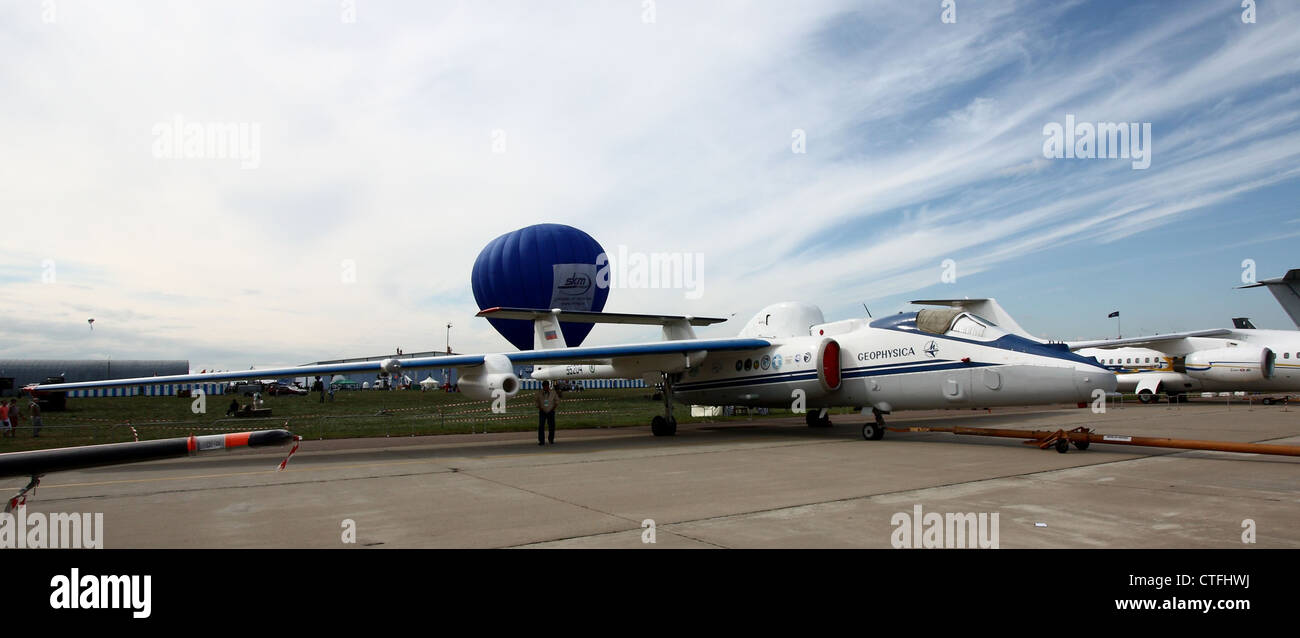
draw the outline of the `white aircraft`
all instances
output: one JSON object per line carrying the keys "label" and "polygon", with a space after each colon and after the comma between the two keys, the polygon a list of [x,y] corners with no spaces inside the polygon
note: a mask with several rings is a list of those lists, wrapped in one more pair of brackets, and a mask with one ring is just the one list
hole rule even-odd
{"label": "white aircraft", "polygon": [[[408,368],[459,368],[459,389],[472,398],[494,401],[494,410],[521,389],[514,365],[542,364],[534,376],[554,379],[610,376],[645,377],[663,386],[664,414],[653,418],[651,428],[656,437],[676,434],[673,399],[695,404],[782,407],[806,407],[809,426],[830,426],[826,408],[871,406],[875,418],[862,426],[862,437],[876,441],[884,435],[884,416],[892,410],[1085,402],[1116,388],[1115,376],[1092,359],[1073,354],[1063,344],[1045,344],[1027,335],[990,299],[981,306],[1005,325],[961,308],[929,309],[876,319],[852,319],[827,323],[818,307],[799,303],[778,303],[761,310],[735,338],[698,339],[692,327],[724,321],[718,318],[502,308],[481,311],[479,317],[532,320],[537,348],[529,351],[452,355],[302,366],[256,371],[259,376],[277,377],[369,372],[391,375]],[[603,346],[566,347],[560,322],[647,324],[662,326],[664,341]],[[250,371],[243,371],[29,386],[35,392],[168,383],[190,383],[248,377]]]}
{"label": "white aircraft", "polygon": [[[1300,392],[1300,331],[1254,329],[1247,319],[1234,319],[1237,328],[1204,330],[1143,337],[1070,343],[1069,347],[1082,355],[1094,357],[1108,369],[1117,373],[1119,391],[1137,394],[1140,401],[1146,403],[1157,401],[1163,392],[1172,401],[1182,400],[1186,393],[1199,391]],[[1300,270],[1291,270],[1282,278],[1262,281],[1242,288],[1268,286],[1291,317],[1300,326],[1300,297],[1296,289]]]}

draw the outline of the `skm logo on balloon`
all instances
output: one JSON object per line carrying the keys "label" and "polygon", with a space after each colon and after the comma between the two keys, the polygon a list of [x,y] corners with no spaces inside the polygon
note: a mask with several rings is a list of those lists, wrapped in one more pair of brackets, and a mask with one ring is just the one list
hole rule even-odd
{"label": "skm logo on balloon", "polygon": [[703,294],[703,253],[667,253],[663,252],[647,253],[629,251],[625,245],[619,245],[616,258],[602,252],[596,259],[597,272],[596,285],[601,288],[683,289],[686,299],[700,299]]}
{"label": "skm logo on balloon", "polygon": [[591,288],[593,282],[591,278],[581,273],[575,272],[567,277],[557,289],[563,294],[575,296],[585,295]]}

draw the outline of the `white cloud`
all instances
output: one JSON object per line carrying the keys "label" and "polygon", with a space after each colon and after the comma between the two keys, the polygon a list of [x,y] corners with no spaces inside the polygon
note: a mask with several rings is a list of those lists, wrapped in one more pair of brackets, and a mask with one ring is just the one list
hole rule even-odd
{"label": "white cloud", "polygon": [[[8,142],[0,153],[0,316],[0,352],[14,356],[177,356],[203,367],[304,362],[316,358],[441,347],[445,322],[454,322],[453,345],[465,351],[505,347],[486,323],[476,319],[467,283],[475,254],[495,236],[531,223],[554,221],[584,227],[608,248],[705,253],[705,297],[691,302],[679,291],[615,290],[609,309],[744,315],[771,301],[792,297],[841,308],[934,285],[941,259],[955,258],[963,276],[989,272],[1065,242],[1106,241],[1151,230],[1196,210],[1295,179],[1297,90],[1278,86],[1300,69],[1297,10],[1283,5],[1253,28],[1217,29],[1223,7],[1205,2],[1152,13],[1151,21],[1108,26],[1092,48],[1056,44],[1077,16],[1077,5],[1015,2],[963,5],[959,24],[945,26],[927,3],[658,3],[654,25],[641,22],[641,3],[357,3],[357,23],[342,23],[336,4],[311,2],[116,5],[60,0],[57,23],[41,23],[38,4],[12,6],[0,31],[0,138]],[[1125,162],[1044,160],[1041,126],[1068,113],[1093,120],[1155,122],[1153,168],[1134,173]],[[262,163],[255,171],[224,160],[155,160],[152,126],[179,114],[188,120],[259,123]],[[97,314],[97,343],[67,337]],[[43,259],[55,259],[59,283],[39,284]],[[808,154],[789,152],[794,128],[808,132]],[[340,283],[341,261],[355,260],[357,284]],[[652,334],[600,329],[596,341]],[[1099,25],[1082,25],[1067,33],[1085,43]],[[505,132],[506,153],[491,152],[495,130]]]}

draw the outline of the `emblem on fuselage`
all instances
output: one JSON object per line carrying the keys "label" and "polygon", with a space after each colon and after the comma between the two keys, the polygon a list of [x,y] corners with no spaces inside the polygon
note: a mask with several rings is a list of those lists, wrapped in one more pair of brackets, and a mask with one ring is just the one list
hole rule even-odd
{"label": "emblem on fuselage", "polygon": [[925,346],[923,350],[927,355],[931,357],[935,357],[939,349],[936,342],[932,340]]}

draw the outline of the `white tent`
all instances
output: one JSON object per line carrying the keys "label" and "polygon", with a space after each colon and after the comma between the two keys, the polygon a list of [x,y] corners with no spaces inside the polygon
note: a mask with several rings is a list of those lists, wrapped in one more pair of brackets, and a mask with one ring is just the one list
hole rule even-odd
{"label": "white tent", "polygon": [[439,387],[441,384],[430,376],[427,376],[426,379],[422,380],[419,385],[420,385],[422,389],[427,390],[433,389]]}

